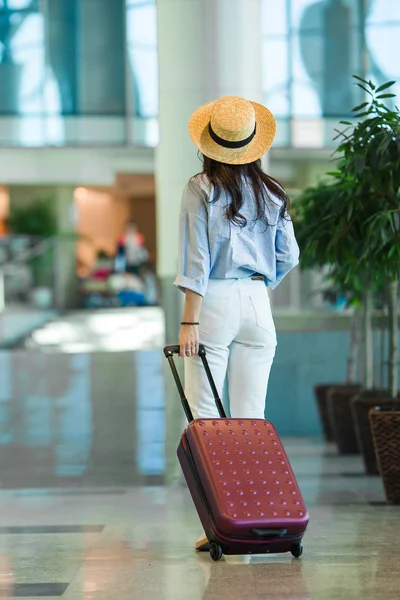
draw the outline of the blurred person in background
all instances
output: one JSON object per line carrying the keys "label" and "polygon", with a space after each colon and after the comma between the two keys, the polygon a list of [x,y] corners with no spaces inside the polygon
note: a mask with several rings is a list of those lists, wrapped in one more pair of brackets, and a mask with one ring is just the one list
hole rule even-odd
{"label": "blurred person in background", "polygon": [[148,261],[149,254],[145,246],[145,238],[139,231],[136,222],[128,222],[125,227],[124,234],[119,238],[117,247],[116,262],[115,261],[116,266],[115,270],[118,272],[125,271],[135,275],[139,275],[141,267]]}

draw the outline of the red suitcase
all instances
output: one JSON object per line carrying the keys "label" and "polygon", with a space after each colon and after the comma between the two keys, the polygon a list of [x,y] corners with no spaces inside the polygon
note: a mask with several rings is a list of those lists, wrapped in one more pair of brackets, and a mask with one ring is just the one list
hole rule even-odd
{"label": "red suitcase", "polygon": [[183,407],[189,423],[181,438],[177,453],[185,478],[204,529],[210,543],[210,555],[214,561],[220,560],[222,555],[255,554],[291,552],[295,558],[299,558],[303,552],[302,539],[309,521],[308,513],[287,456],[275,428],[270,422],[260,419],[228,419],[217,391],[206,357],[205,348],[201,346],[199,351],[221,419],[194,419],[172,356],[179,353],[179,346],[167,346],[164,350],[180,394]]}

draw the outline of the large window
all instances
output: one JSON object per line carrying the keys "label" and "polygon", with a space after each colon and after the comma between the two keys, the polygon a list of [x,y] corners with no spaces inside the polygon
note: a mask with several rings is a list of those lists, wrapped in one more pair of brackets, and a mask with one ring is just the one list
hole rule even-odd
{"label": "large window", "polygon": [[263,42],[264,100],[280,120],[278,143],[282,146],[307,146],[318,147],[331,145],[334,129],[341,118],[350,116],[352,107],[362,101],[362,91],[352,82],[352,75],[356,74],[371,78],[380,84],[389,79],[400,80],[400,65],[397,59],[400,47],[400,3],[396,0],[280,0],[263,0]]}
{"label": "large window", "polygon": [[158,137],[157,120],[157,41],[155,0],[0,0],[0,146],[84,145],[156,145]]}
{"label": "large window", "polygon": [[130,97],[129,108],[131,119],[132,134],[136,142],[140,144],[155,146],[158,142],[158,68],[157,45],[157,12],[155,0],[127,0],[127,38],[129,73],[130,73],[129,88]]}

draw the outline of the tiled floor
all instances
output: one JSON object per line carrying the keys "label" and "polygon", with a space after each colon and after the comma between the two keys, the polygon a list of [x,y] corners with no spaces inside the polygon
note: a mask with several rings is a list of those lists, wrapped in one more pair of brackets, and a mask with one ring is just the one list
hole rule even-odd
{"label": "tiled floor", "polygon": [[305,549],[302,560],[294,560],[288,555],[272,555],[247,559],[233,557],[213,564],[207,554],[197,555],[192,550],[193,541],[201,530],[186,487],[180,483],[170,488],[61,489],[4,491],[0,493],[0,597],[48,598],[72,600],[165,600],[225,600],[249,600],[265,598],[276,600],[398,600],[400,596],[400,507],[386,507],[380,479],[363,477],[360,457],[338,459],[330,450],[315,442],[288,440],[286,445],[310,511],[311,521],[304,543]]}

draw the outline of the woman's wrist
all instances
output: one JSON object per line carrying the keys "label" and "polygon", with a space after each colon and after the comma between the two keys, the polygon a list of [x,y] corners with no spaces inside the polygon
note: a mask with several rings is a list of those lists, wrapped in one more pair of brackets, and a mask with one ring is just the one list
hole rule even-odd
{"label": "woman's wrist", "polygon": [[182,322],[185,323],[198,323],[200,319],[198,314],[194,314],[192,313],[186,314],[186,312],[185,311],[182,317]]}

